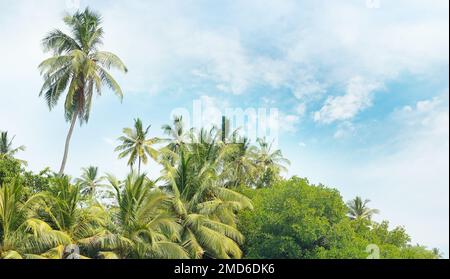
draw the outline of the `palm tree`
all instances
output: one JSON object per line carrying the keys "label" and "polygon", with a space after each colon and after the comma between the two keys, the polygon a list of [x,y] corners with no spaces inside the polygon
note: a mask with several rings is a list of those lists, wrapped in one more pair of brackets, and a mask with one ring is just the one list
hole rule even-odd
{"label": "palm tree", "polygon": [[441,253],[440,249],[436,248],[434,248],[433,247],[432,252],[435,256],[436,259],[442,259],[444,256],[442,252]]}
{"label": "palm tree", "polygon": [[9,132],[1,132],[0,135],[0,158],[6,156],[10,157],[14,157],[19,151],[23,151],[25,150],[25,146],[13,147],[13,143],[15,136],[14,136],[10,139],[9,140],[8,133]]}
{"label": "palm tree", "polygon": [[229,171],[228,185],[231,187],[237,187],[245,185],[250,186],[254,185],[255,178],[258,170],[256,163],[255,165],[256,157],[256,148],[250,144],[249,138],[244,138],[240,139],[234,138],[233,141],[233,150],[228,158],[226,158],[226,166],[225,170]]}
{"label": "palm tree", "polygon": [[176,217],[169,211],[170,200],[170,196],[155,188],[154,183],[146,178],[145,175],[138,175],[132,172],[124,182],[120,182],[114,177],[110,175],[108,179],[116,194],[117,206],[112,212],[115,221],[109,225],[109,231],[99,234],[84,242],[90,246],[101,251],[98,255],[102,258],[126,258],[143,259],[147,258],[166,259],[187,259],[188,255],[184,248],[178,244],[180,237],[180,226],[176,221]]}
{"label": "palm tree", "polygon": [[356,197],[356,198],[348,202],[347,204],[349,211],[349,215],[350,219],[355,220],[371,220],[372,216],[375,214],[379,214],[379,210],[377,209],[372,209],[367,206],[369,202],[371,201],[367,199],[363,201],[361,197]]}
{"label": "palm tree", "polygon": [[[86,207],[81,206],[82,199],[81,196],[80,186],[71,184],[70,179],[66,176],[54,178],[50,184],[49,190],[43,194],[44,198],[39,213],[40,216],[56,229],[64,233],[70,237],[70,244],[82,246],[89,238],[103,232],[107,221],[109,217],[107,211],[98,203],[93,203]],[[50,252],[51,256],[58,258],[64,254],[60,252],[62,247],[56,247],[56,250]]]}
{"label": "palm tree", "polygon": [[47,223],[39,218],[36,214],[43,197],[40,193],[26,198],[26,190],[21,183],[17,180],[9,184],[4,185],[0,187],[0,258],[19,259],[24,257],[29,258],[33,258],[37,257],[48,250],[61,245],[65,245],[70,243],[70,237],[62,232],[54,229]]}
{"label": "palm tree", "polygon": [[172,126],[170,125],[165,125],[162,127],[163,131],[166,135],[171,137],[165,140],[170,142],[167,147],[167,148],[172,151],[176,153],[180,148],[180,147],[189,142],[189,139],[190,133],[185,129],[182,116],[175,116],[173,120],[173,122]]}
{"label": "palm tree", "polygon": [[96,194],[98,188],[102,187],[103,185],[102,183],[104,179],[104,177],[99,177],[99,174],[98,167],[90,166],[91,167],[81,169],[83,172],[80,178],[76,179],[76,181],[81,187],[81,193],[83,196],[87,196],[91,198],[94,198]]}
{"label": "palm tree", "polygon": [[135,122],[134,129],[130,128],[125,128],[122,133],[126,134],[118,139],[123,143],[117,147],[115,151],[120,151],[119,158],[121,159],[125,157],[129,157],[128,164],[132,169],[136,161],[138,161],[138,174],[140,174],[141,168],[141,164],[148,164],[148,156],[157,161],[158,151],[152,147],[160,141],[157,137],[152,138],[148,138],[149,130],[151,126],[148,126],[144,131],[142,122],[140,119],[136,119]]}
{"label": "palm tree", "polygon": [[[201,258],[205,257],[226,259],[231,258],[240,258],[243,254],[239,246],[243,241],[243,237],[236,227],[236,212],[248,208],[252,208],[251,201],[243,195],[222,186],[223,160],[228,151],[228,147],[220,141],[220,134],[205,133],[204,129],[192,143],[179,146],[177,154],[172,154],[173,161],[163,161],[164,169],[162,178],[166,183],[163,189],[173,196],[173,210],[180,220],[182,227],[181,237],[183,245],[193,258]],[[174,152],[164,148],[163,152]]]}
{"label": "palm tree", "polygon": [[65,16],[64,21],[71,31],[69,35],[57,29],[49,33],[43,40],[44,51],[53,51],[53,57],[45,60],[38,66],[44,78],[44,83],[39,95],[44,97],[50,110],[56,106],[62,94],[66,91],[65,106],[64,104],[66,120],[71,122],[66,140],[64,154],[59,174],[63,175],[67,159],[69,146],[74,127],[78,118],[81,124],[88,122],[92,105],[92,99],[95,91],[99,95],[104,84],[122,99],[124,95],[119,85],[108,71],[113,68],[126,73],[127,69],[119,57],[112,53],[98,50],[102,43],[103,32],[101,16],[87,8],[82,12],[78,11],[72,16]]}
{"label": "palm tree", "polygon": [[288,159],[284,158],[281,150],[273,150],[273,143],[268,143],[265,139],[257,139],[258,147],[256,150],[256,159],[255,163],[261,174],[258,180],[257,186],[258,188],[271,186],[279,176],[281,172],[287,172],[287,169],[285,165],[290,165],[290,161]]}

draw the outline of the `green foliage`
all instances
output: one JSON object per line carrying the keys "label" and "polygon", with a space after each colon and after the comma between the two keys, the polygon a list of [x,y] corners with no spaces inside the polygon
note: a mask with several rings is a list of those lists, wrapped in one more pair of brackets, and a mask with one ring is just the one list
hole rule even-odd
{"label": "green foliage", "polygon": [[148,157],[156,160],[158,156],[158,151],[152,146],[161,141],[157,138],[148,138],[149,130],[151,126],[149,126],[144,130],[142,122],[139,118],[135,120],[134,128],[127,128],[123,129],[124,136],[122,136],[118,139],[122,143],[114,150],[121,153],[118,154],[120,159],[127,157],[129,157],[127,164],[133,169],[133,167],[138,160],[138,172],[140,175],[141,164],[148,164]]}
{"label": "green foliage", "polygon": [[245,255],[249,258],[289,258],[312,259],[363,259],[369,256],[368,246],[372,244],[378,246],[380,253],[380,258],[436,258],[436,254],[423,247],[409,245],[410,238],[401,226],[390,230],[388,222],[376,223],[366,219],[351,219],[347,217],[348,210],[338,191],[321,186],[311,185],[307,180],[294,177],[290,180],[281,182],[269,189],[252,190],[248,189],[243,190],[244,194],[251,192],[255,210],[241,213],[239,217],[239,228],[247,240],[244,246]]}
{"label": "green foliage", "polygon": [[[150,138],[150,126],[144,127],[141,119],[136,119],[133,128],[125,128],[118,147],[119,158],[127,158],[132,171],[122,182],[112,175],[101,176],[97,167],[84,168],[81,177],[76,179],[63,175],[71,136],[77,120],[82,124],[89,121],[93,97],[106,86],[122,99],[124,93],[109,71],[113,69],[126,73],[128,68],[114,53],[100,51],[104,32],[100,15],[87,8],[63,19],[70,31],[69,35],[57,29],[52,31],[42,41],[45,50],[53,54],[38,66],[45,81],[39,94],[45,98],[49,108],[53,109],[65,94],[64,107],[66,119],[71,122],[60,172],[56,175],[48,169],[36,174],[25,170],[26,162],[13,158],[17,153],[25,150],[24,146],[15,147],[7,132],[0,132],[0,259],[67,259],[66,247],[73,244],[80,248],[81,258],[120,259],[199,259],[206,258],[223,259],[256,258],[341,259],[366,258],[379,250],[379,258],[422,259],[441,258],[440,250],[410,244],[411,240],[403,227],[390,228],[387,221],[376,223],[370,219],[379,210],[368,208],[369,201],[358,197],[345,204],[338,191],[321,185],[311,185],[308,180],[294,177],[286,181],[281,175],[291,163],[265,139],[257,139],[255,145],[235,131],[229,134],[229,121],[224,117],[220,128],[205,129],[185,128],[182,117],[175,117],[172,124],[161,127],[168,139]],[[154,181],[141,172],[141,164],[147,165],[150,157],[162,167],[161,177]],[[137,174],[133,169],[137,161]],[[161,149],[155,146],[166,143]],[[102,184],[107,179],[110,185]]]}
{"label": "green foliage", "polygon": [[39,66],[40,71],[44,78],[44,83],[41,90],[40,95],[44,97],[50,109],[54,108],[58,102],[63,92],[67,90],[65,101],[65,114],[67,120],[71,120],[74,116],[79,118],[81,122],[87,122],[89,119],[93,96],[97,92],[100,96],[102,86],[107,86],[122,99],[123,94],[121,88],[108,71],[110,69],[116,69],[127,73],[127,68],[115,54],[98,50],[102,43],[104,31],[101,25],[101,16],[88,8],[86,10],[77,12],[73,15],[64,17],[64,22],[71,31],[69,35],[57,29],[48,33],[42,41],[44,50],[53,52],[53,56],[43,61]]}
{"label": "green foliage", "polygon": [[21,165],[19,161],[10,157],[0,157],[0,185],[10,182],[20,173],[21,173],[22,169]]}
{"label": "green foliage", "polygon": [[44,81],[39,95],[44,97],[50,110],[56,107],[61,97],[65,92],[64,110],[66,120],[71,122],[70,128],[67,135],[64,152],[59,174],[63,175],[67,160],[70,141],[77,119],[82,124],[89,121],[94,95],[101,95],[102,87],[107,87],[122,100],[123,96],[122,89],[109,71],[113,69],[126,73],[128,69],[118,56],[113,53],[99,50],[103,43],[103,29],[101,16],[88,8],[83,11],[78,11],[72,15],[67,15],[63,21],[70,30],[69,35],[58,29],[56,29],[48,33],[42,41],[45,52],[52,52],[53,56],[45,60],[38,66]]}

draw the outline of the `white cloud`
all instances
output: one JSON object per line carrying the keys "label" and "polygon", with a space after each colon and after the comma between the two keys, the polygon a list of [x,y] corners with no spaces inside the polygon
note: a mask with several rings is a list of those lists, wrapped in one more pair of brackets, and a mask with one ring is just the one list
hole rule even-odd
{"label": "white cloud", "polygon": [[341,139],[346,138],[353,135],[356,131],[356,129],[354,125],[350,122],[347,121],[342,123],[338,126],[338,128],[334,134],[334,136],[332,136],[336,139]]}
{"label": "white cloud", "polygon": [[305,115],[307,108],[305,103],[301,103],[297,105],[295,110],[297,114],[301,117],[303,117]]}
{"label": "white cloud", "polygon": [[298,129],[298,124],[300,120],[300,118],[298,115],[286,114],[281,114],[279,119],[281,131],[292,132],[296,132]]}
{"label": "white cloud", "polygon": [[448,90],[444,93],[431,99],[417,102],[414,107],[408,106],[403,107],[403,108],[395,113],[395,119],[402,122],[410,131],[413,131],[429,138],[434,138],[437,140],[448,138],[449,130]]}
{"label": "white cloud", "polygon": [[353,77],[348,83],[345,95],[334,97],[329,97],[322,108],[314,114],[314,121],[329,124],[341,120],[350,120],[355,117],[358,113],[372,105],[373,92],[380,88],[380,83],[369,81],[361,77]]}
{"label": "white cloud", "polygon": [[316,100],[322,96],[326,91],[326,86],[318,81],[310,74],[303,72],[299,73],[300,77],[294,82],[293,87],[293,92],[295,97],[301,101],[308,102]]}

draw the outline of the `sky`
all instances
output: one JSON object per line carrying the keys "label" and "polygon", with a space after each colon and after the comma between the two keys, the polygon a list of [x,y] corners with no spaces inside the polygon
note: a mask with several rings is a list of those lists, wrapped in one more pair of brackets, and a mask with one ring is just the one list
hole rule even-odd
{"label": "sky", "polygon": [[[390,220],[392,226],[401,225],[407,229],[414,243],[440,248],[448,258],[449,241],[449,2],[445,0],[310,0],[278,0],[210,1],[204,0],[168,1],[0,0],[0,56],[2,63],[0,70],[0,129],[16,135],[15,144],[26,144],[27,150],[18,156],[28,161],[30,170],[39,171],[48,166],[57,171],[61,158],[68,125],[64,119],[62,105],[50,112],[43,99],[38,97],[42,81],[37,65],[51,54],[44,53],[40,43],[45,34],[55,28],[67,31],[61,19],[65,13],[88,6],[102,14],[105,32],[104,49],[118,54],[130,69],[127,75],[113,72],[126,94],[122,103],[106,89],[100,98],[95,98],[90,123],[76,128],[71,144],[67,172],[78,177],[83,166],[96,165],[102,171],[124,176],[128,170],[125,161],[118,160],[114,148],[123,128],[131,126],[134,118],[141,118],[154,136],[161,136],[161,125],[169,123],[174,111],[181,109],[193,112],[195,100],[205,107],[204,119],[215,122],[210,112],[230,108],[275,108],[278,112],[277,130],[278,146],[292,163],[286,176],[296,175],[338,189],[346,201],[358,196],[371,199],[370,205],[381,210],[377,220]],[[155,178],[160,170],[154,163],[145,168]]]}

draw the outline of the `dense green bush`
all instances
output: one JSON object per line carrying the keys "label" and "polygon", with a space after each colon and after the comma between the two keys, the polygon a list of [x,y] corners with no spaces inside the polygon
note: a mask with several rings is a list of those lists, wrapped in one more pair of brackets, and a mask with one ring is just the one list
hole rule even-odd
{"label": "dense green bush", "polygon": [[347,215],[348,210],[342,198],[337,190],[310,184],[307,179],[302,179],[295,177],[287,181],[283,181],[270,188],[254,190],[248,189],[242,191],[252,197],[255,210],[241,213],[239,217],[239,228],[246,238],[246,242],[243,248],[247,258],[299,258],[303,259],[330,258],[340,259],[365,258],[378,251],[367,251],[371,244],[379,248],[379,257],[384,258],[436,258],[435,254],[422,247],[409,245],[410,238],[402,227],[397,227],[390,231],[388,222],[377,223],[366,220],[350,220]]}

